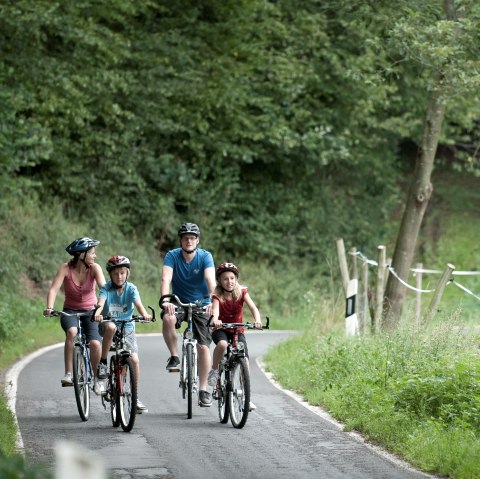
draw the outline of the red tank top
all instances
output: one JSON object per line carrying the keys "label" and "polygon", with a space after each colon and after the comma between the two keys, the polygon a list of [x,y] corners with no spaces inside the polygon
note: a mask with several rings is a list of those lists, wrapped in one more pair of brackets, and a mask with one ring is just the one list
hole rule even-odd
{"label": "red tank top", "polygon": [[85,283],[81,286],[77,285],[73,280],[72,275],[72,268],[69,264],[67,276],[64,279],[63,285],[64,289],[65,297],[63,308],[65,309],[78,310],[90,310],[97,304],[96,291],[96,281],[89,270],[87,273]]}
{"label": "red tank top", "polygon": [[[232,302],[232,300],[222,301],[218,296],[214,295],[212,296],[218,299],[219,303],[219,319],[224,323],[243,323],[243,313],[244,299],[247,292],[247,288],[242,288],[241,293],[241,297]],[[241,328],[237,331],[243,332],[243,328]]]}

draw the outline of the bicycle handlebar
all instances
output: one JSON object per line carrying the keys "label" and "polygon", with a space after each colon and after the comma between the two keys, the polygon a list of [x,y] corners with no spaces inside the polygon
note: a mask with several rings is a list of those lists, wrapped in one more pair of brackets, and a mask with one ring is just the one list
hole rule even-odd
{"label": "bicycle handlebar", "polygon": [[159,300],[159,304],[160,308],[164,308],[163,304],[165,299],[172,299],[174,303],[177,303],[177,305],[182,307],[183,308],[188,309],[192,308],[192,312],[194,310],[203,311],[204,307],[202,300],[198,300],[193,303],[182,303],[178,297],[174,294],[165,294],[167,295],[162,295]]}
{"label": "bicycle handlebar", "polygon": [[67,313],[63,311],[55,310],[52,309],[50,315],[44,315],[44,317],[56,316],[57,317],[63,315],[69,317],[75,317],[79,318],[89,316],[93,316],[95,309],[83,312],[71,313]]}
{"label": "bicycle handlebar", "polygon": [[[260,330],[269,329],[269,324],[270,320],[268,316],[266,318],[266,325],[265,325],[260,328],[256,327],[254,323],[249,322],[243,323],[222,323],[222,327],[217,327],[217,329],[236,329],[240,328],[253,329]],[[211,327],[215,327],[210,324],[211,318],[210,319],[207,326]]]}
{"label": "bicycle handlebar", "polygon": [[156,322],[155,311],[151,306],[146,306],[151,310],[152,314],[152,319],[150,320],[146,320],[144,316],[138,315],[132,316],[130,319],[126,320],[119,319],[121,320],[119,320],[115,318],[110,315],[104,316],[102,321],[116,321],[128,323],[131,322],[139,322],[143,323]]}

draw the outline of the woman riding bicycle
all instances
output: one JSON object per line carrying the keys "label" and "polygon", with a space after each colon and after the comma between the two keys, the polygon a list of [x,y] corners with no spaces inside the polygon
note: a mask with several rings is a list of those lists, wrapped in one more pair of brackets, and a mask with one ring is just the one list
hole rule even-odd
{"label": "woman riding bicycle", "polygon": [[[53,310],[56,297],[58,292],[63,285],[65,295],[63,309],[67,313],[85,312],[93,309],[97,303],[96,292],[96,285],[100,288],[105,284],[105,278],[101,267],[95,263],[96,253],[96,247],[101,242],[87,237],[74,240],[65,250],[74,257],[68,262],[61,265],[47,294],[47,307],[44,311],[44,316],[50,316]],[[73,317],[62,316],[61,325],[66,334],[64,352],[65,374],[61,380],[62,386],[72,386],[73,355],[74,339],[77,333],[77,318]],[[90,349],[90,356],[92,367],[96,368],[100,359],[101,345],[101,337],[98,332],[98,324],[91,322],[89,318],[83,317],[82,324]]]}
{"label": "woman riding bicycle", "polygon": [[[213,317],[211,323],[214,328],[212,334],[212,338],[216,346],[213,354],[212,369],[209,373],[208,378],[208,385],[215,386],[218,379],[218,369],[219,363],[226,353],[229,339],[231,339],[233,332],[221,328],[223,323],[243,323],[243,309],[244,303],[246,303],[254,319],[256,328],[261,328],[262,324],[259,311],[249,294],[246,286],[241,286],[238,282],[239,272],[237,267],[232,263],[225,262],[218,266],[216,270],[216,275],[217,285],[212,296],[212,311]],[[239,328],[239,341],[244,344],[245,357],[248,359],[248,350],[243,328]],[[256,408],[253,403],[250,403],[250,411]]]}

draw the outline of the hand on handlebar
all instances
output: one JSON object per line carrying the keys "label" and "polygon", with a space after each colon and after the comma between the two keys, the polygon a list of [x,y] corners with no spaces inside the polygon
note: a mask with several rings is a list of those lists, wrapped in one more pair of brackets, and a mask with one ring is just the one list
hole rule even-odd
{"label": "hand on handlebar", "polygon": [[218,319],[212,319],[211,322],[211,326],[215,327],[213,328],[218,328],[222,327],[223,324],[221,320],[217,318]]}
{"label": "hand on handlebar", "polygon": [[163,308],[164,313],[171,315],[174,315],[176,310],[176,305],[171,302],[163,302],[161,305],[162,310]]}

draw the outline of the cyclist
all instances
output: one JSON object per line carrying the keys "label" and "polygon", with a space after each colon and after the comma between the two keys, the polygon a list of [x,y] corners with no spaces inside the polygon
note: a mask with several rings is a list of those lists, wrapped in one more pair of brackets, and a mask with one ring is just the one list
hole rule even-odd
{"label": "cyclist", "polygon": [[[66,251],[73,257],[69,262],[61,264],[47,294],[47,306],[44,312],[44,316],[50,316],[53,310],[56,297],[59,290],[63,285],[64,293],[64,299],[63,310],[68,313],[86,312],[93,309],[97,303],[96,292],[96,286],[101,287],[105,284],[105,278],[101,266],[95,263],[96,248],[101,242],[87,237],[83,237],[75,240],[67,246]],[[73,355],[74,339],[77,333],[78,321],[76,317],[61,316],[61,326],[65,333],[64,357],[65,371],[60,383],[64,386],[72,386]],[[81,319],[90,349],[90,356],[92,367],[96,368],[100,359],[101,343],[101,337],[98,331],[98,325],[91,322],[87,316]]]}
{"label": "cyclist", "polygon": [[[114,335],[120,322],[132,318],[135,306],[138,312],[147,320],[151,320],[152,316],[148,313],[142,303],[138,289],[133,283],[127,281],[130,273],[130,260],[124,256],[112,256],[105,265],[111,279],[100,290],[97,308],[95,314],[95,321],[102,321],[104,315],[111,315],[115,320],[101,322],[99,328],[100,335],[103,337],[101,358],[97,368],[98,387],[94,390],[97,395],[101,394],[108,371],[107,361],[108,353],[112,344]],[[138,386],[140,375],[140,365],[138,355],[138,347],[136,339],[134,322],[130,322],[125,325],[126,342],[129,347],[135,367]],[[148,412],[148,408],[137,398],[137,413]]]}
{"label": "cyclist", "polygon": [[[243,323],[243,311],[244,303],[246,303],[254,319],[255,327],[260,328],[262,327],[261,319],[259,311],[249,294],[246,286],[241,286],[238,282],[239,272],[237,267],[233,263],[225,262],[218,266],[215,273],[216,277],[217,285],[212,296],[213,305],[212,310],[213,317],[211,323],[214,328],[221,328],[223,323]],[[213,354],[212,368],[208,375],[208,385],[215,386],[218,379],[218,371],[219,363],[226,353],[229,339],[233,333],[224,329],[214,329],[212,333],[212,339],[216,345]],[[248,366],[248,350],[243,328],[238,328],[239,337],[239,341],[243,343]],[[249,407],[250,411],[257,408],[251,401]]]}
{"label": "cyclist", "polygon": [[[161,288],[160,290],[161,296],[169,294],[171,285],[173,294],[177,295],[184,304],[201,300],[206,306],[205,314],[200,317],[194,317],[193,328],[197,341],[199,380],[199,405],[203,407],[210,407],[212,402],[211,395],[207,390],[207,377],[211,364],[210,351],[211,335],[207,323],[211,313],[211,303],[210,296],[215,286],[215,274],[213,258],[210,252],[203,249],[198,248],[200,233],[199,227],[193,223],[186,223],[181,225],[178,232],[180,247],[169,251],[165,257],[162,270]],[[183,318],[180,314],[176,317],[174,305],[166,300],[162,305],[163,337],[171,355],[165,368],[170,372],[178,372],[180,363],[177,351],[177,334],[175,330],[179,328]]]}

